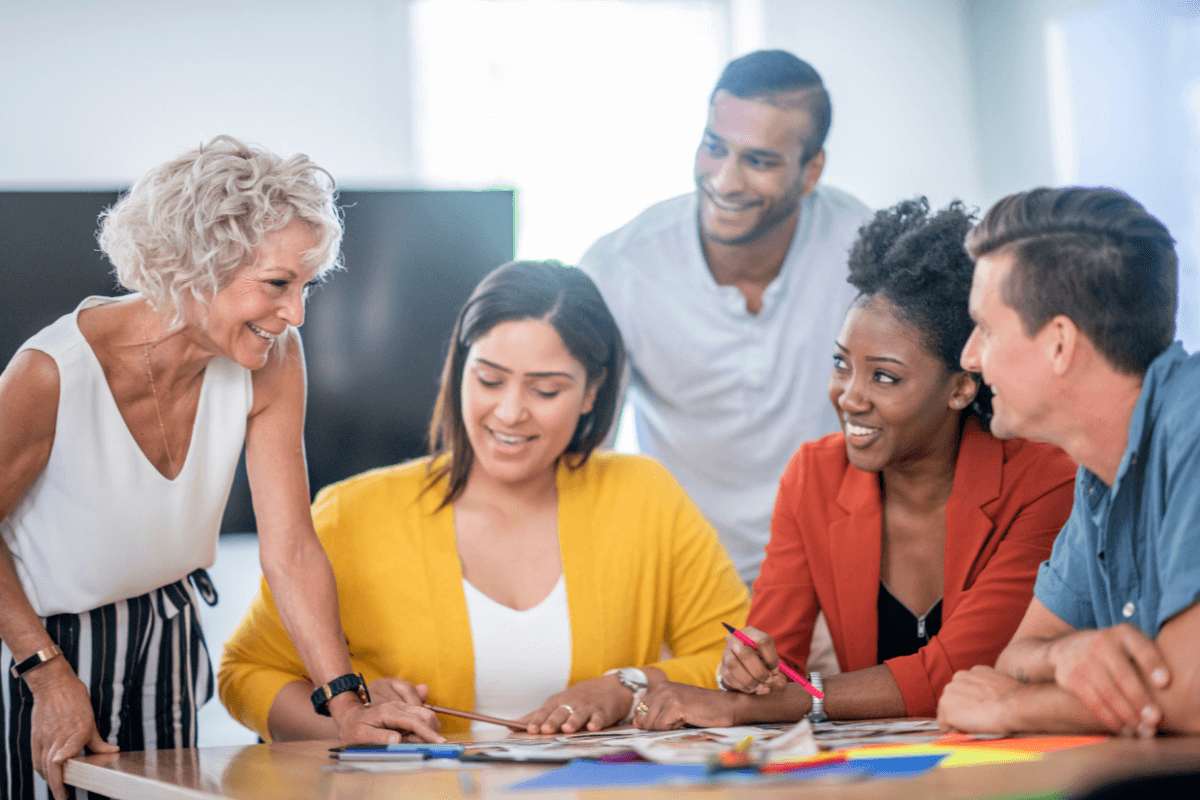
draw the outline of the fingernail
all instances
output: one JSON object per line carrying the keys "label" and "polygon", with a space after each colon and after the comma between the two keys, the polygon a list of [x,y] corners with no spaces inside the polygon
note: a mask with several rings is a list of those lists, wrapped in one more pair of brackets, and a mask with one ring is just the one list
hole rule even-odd
{"label": "fingernail", "polygon": [[1152,672],[1152,679],[1158,687],[1162,688],[1166,686],[1169,681],[1169,673],[1165,668],[1159,667]]}
{"label": "fingernail", "polygon": [[1154,705],[1148,705],[1141,710],[1142,721],[1144,725],[1155,726],[1161,721],[1161,713]]}

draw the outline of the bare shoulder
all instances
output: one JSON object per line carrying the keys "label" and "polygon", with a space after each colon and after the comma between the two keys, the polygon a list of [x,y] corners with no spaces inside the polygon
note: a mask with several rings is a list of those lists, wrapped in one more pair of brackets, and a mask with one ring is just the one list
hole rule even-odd
{"label": "bare shoulder", "polygon": [[306,380],[303,346],[298,332],[290,327],[273,347],[273,351],[265,366],[252,372],[254,400],[250,416],[254,416],[280,402],[297,401],[302,405],[304,401]]}
{"label": "bare shoulder", "polygon": [[57,410],[60,383],[58,367],[52,356],[40,350],[28,349],[15,355],[0,375],[0,415],[11,421],[13,413],[29,420],[28,414],[35,416],[48,416],[52,423]]}
{"label": "bare shoulder", "polygon": [[60,382],[57,364],[51,356],[39,350],[26,350],[17,354],[0,375],[0,434],[0,519],[5,516],[48,462],[54,441],[60,390]]}

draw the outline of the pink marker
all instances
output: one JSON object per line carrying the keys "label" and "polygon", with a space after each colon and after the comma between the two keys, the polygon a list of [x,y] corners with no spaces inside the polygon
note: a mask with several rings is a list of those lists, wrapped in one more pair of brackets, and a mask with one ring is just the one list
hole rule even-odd
{"label": "pink marker", "polygon": [[[819,700],[824,700],[824,694],[816,688],[796,671],[780,660],[778,665],[780,670],[786,675],[799,684],[814,697]],[[742,642],[757,650],[758,648],[754,641],[742,632],[727,623],[722,622],[722,625],[732,634]]]}

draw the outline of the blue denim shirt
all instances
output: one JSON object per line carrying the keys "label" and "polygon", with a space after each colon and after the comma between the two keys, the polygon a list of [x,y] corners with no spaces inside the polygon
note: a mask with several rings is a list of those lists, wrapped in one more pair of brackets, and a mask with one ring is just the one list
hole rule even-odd
{"label": "blue denim shirt", "polygon": [[1056,541],[1050,559],[1040,566],[1034,595],[1053,613],[1076,629],[1105,628],[1126,620],[1154,639],[1165,622],[1200,599],[1200,354],[1188,356],[1180,343],[1173,344],[1150,364],[1129,425],[1128,442],[1112,488],[1085,467],[1078,470],[1073,511]]}

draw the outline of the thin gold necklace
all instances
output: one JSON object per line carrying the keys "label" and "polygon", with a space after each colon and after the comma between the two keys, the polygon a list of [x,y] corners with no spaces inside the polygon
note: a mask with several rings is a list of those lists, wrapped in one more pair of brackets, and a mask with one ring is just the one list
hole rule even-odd
{"label": "thin gold necklace", "polygon": [[146,325],[146,307],[144,304],[141,318],[143,333],[143,345],[148,374],[157,417],[172,477],[176,475],[174,461],[169,444],[158,398],[151,365],[150,348]]}

